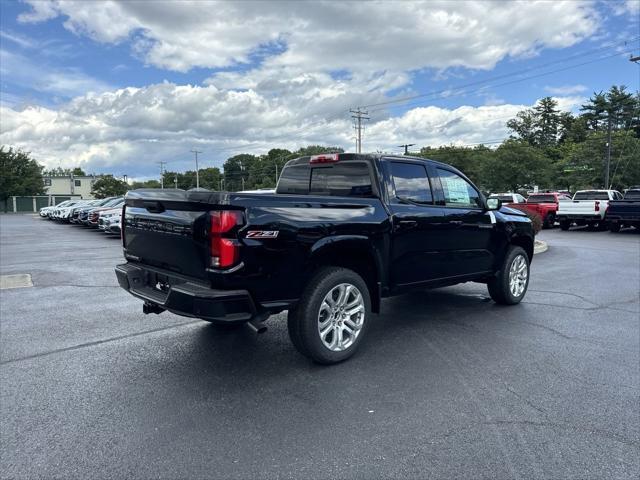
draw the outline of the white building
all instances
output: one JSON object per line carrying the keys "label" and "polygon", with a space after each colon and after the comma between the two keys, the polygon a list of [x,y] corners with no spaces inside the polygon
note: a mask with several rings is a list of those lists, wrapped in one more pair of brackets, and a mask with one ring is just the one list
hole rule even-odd
{"label": "white building", "polygon": [[83,199],[90,199],[94,198],[91,192],[93,184],[98,177],[94,176],[78,176],[71,175],[67,176],[44,176],[45,191],[47,195],[52,195],[56,196],[65,195],[79,195]]}

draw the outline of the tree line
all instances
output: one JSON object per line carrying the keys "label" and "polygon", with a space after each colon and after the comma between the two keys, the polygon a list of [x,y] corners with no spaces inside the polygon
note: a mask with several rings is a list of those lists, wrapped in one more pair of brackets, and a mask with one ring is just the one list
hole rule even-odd
{"label": "tree line", "polygon": [[[450,164],[463,171],[482,189],[487,192],[528,190],[536,186],[544,190],[576,190],[586,188],[609,188],[605,185],[607,157],[609,153],[609,185],[620,190],[640,183],[640,93],[630,93],[625,86],[614,85],[606,92],[594,93],[576,114],[559,111],[557,101],[550,97],[540,99],[533,108],[522,110],[506,123],[511,136],[496,148],[489,145],[425,147],[411,155],[428,158]],[[279,174],[287,161],[300,156],[329,152],[343,152],[339,147],[312,145],[293,151],[275,148],[262,155],[242,153],[228,158],[222,168],[212,167],[199,169],[199,184],[202,189],[232,191],[274,188]],[[3,146],[0,150],[0,199],[12,195],[35,195],[44,193],[43,174],[55,175],[84,175],[82,169],[56,169],[46,172],[28,153]],[[190,189],[196,187],[196,171],[165,171],[162,180],[129,183],[109,175],[102,176],[95,181],[93,189],[97,198],[124,194],[128,189],[145,188],[171,188]]]}

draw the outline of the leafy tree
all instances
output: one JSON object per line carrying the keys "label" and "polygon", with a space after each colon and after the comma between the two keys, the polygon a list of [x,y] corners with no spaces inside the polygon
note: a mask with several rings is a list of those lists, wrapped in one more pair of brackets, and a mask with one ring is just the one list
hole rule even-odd
{"label": "leafy tree", "polygon": [[532,145],[536,144],[537,134],[536,114],[534,110],[530,109],[520,111],[516,114],[516,118],[509,120],[506,125],[510,129],[516,134],[516,138],[521,139]]}
{"label": "leafy tree", "polygon": [[0,146],[0,199],[5,200],[10,196],[26,196],[43,194],[45,190],[42,174],[43,167],[38,164],[35,159],[30,157],[30,153],[14,149],[11,147]]}
{"label": "leafy tree", "polygon": [[127,183],[121,180],[114,178],[113,175],[104,175],[95,181],[92,187],[92,194],[97,198],[104,198],[114,196],[120,196],[125,194],[128,189]]}
{"label": "leafy tree", "polygon": [[557,108],[558,102],[551,97],[546,97],[539,100],[534,109],[536,143],[543,146],[548,146],[555,145],[557,141],[558,129],[560,122],[559,110]]}
{"label": "leafy tree", "polygon": [[158,180],[151,179],[153,180],[148,180],[143,182],[139,181],[132,182],[129,187],[129,189],[134,190],[132,189],[151,188],[160,188],[161,184]]}
{"label": "leafy tree", "polygon": [[525,188],[530,188],[536,185],[545,185],[549,180],[545,170],[545,157],[541,150],[522,141],[514,140],[508,140],[498,147],[485,166],[484,182],[491,191],[515,191]]}
{"label": "leafy tree", "polygon": [[72,175],[75,176],[84,176],[86,175],[84,171],[79,167],[75,167],[71,172]]}

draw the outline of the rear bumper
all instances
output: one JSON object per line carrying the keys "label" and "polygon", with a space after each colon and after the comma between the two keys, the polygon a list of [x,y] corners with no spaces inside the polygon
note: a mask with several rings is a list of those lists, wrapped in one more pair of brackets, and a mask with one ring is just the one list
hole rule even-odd
{"label": "rear bumper", "polygon": [[559,221],[564,220],[578,221],[576,220],[591,221],[604,221],[604,218],[602,216],[594,214],[593,215],[587,214],[557,214],[555,218]]}
{"label": "rear bumper", "polygon": [[631,225],[635,225],[640,224],[640,216],[632,215],[627,216],[619,215],[607,215],[607,221]]}
{"label": "rear bumper", "polygon": [[[240,321],[247,321],[253,318],[257,312],[254,302],[249,292],[245,290],[216,290],[198,283],[193,283],[181,278],[162,273],[158,270],[127,263],[116,266],[115,270],[120,286],[136,297],[144,300],[146,304],[150,304],[179,315],[209,320],[235,322]],[[162,289],[155,287],[161,283]]]}

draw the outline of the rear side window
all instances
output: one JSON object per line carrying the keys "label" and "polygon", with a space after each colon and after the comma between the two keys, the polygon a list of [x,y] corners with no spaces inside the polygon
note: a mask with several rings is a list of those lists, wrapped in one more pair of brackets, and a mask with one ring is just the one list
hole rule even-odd
{"label": "rear side window", "polygon": [[433,204],[433,199],[432,192],[426,170],[423,165],[399,162],[391,162],[391,171],[394,183],[396,195],[399,198],[422,204]]}
{"label": "rear side window", "polygon": [[473,186],[463,178],[451,171],[438,168],[438,173],[441,183],[445,199],[445,205],[452,207],[462,207],[477,208],[482,207],[482,202],[479,194]]}
{"label": "rear side window", "polygon": [[295,165],[284,168],[278,182],[276,192],[280,194],[297,194],[306,195],[309,191],[310,169],[307,165]]}
{"label": "rear side window", "polygon": [[361,162],[351,162],[339,163],[330,166],[310,168],[311,174],[310,189],[309,194],[314,195],[364,197],[371,197],[373,194],[371,177],[367,163]]}
{"label": "rear side window", "polygon": [[499,199],[501,202],[506,203],[513,203],[513,196],[511,195],[491,195],[490,198]]}

